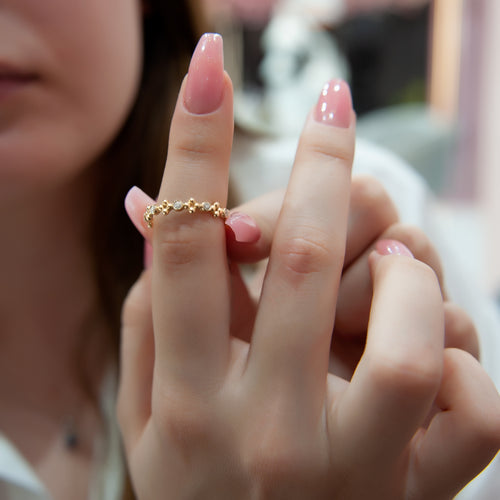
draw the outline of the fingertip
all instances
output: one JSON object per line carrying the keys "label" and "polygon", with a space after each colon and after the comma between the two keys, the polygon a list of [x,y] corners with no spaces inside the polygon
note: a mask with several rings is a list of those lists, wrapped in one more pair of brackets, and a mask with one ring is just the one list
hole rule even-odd
{"label": "fingertip", "polygon": [[153,199],[149,197],[146,193],[136,186],[133,186],[128,192],[125,198],[124,203],[125,209],[131,221],[142,236],[148,240],[150,239],[149,235],[144,225],[144,220],[143,216],[146,206],[154,203]]}
{"label": "fingertip", "polygon": [[375,271],[380,261],[386,257],[392,257],[394,256],[414,259],[414,256],[407,246],[399,241],[390,239],[381,239],[376,242],[374,249],[370,254],[368,259],[371,275],[373,281]]}
{"label": "fingertip", "polygon": [[246,244],[251,243],[255,243],[261,238],[261,231],[256,222],[253,218],[246,214],[241,212],[234,212],[229,215],[225,222],[226,226],[230,231],[236,244],[241,243]]}
{"label": "fingertip", "polygon": [[353,119],[352,100],[350,89],[348,85],[345,81],[338,79],[334,79],[325,84],[321,92],[314,111],[314,118],[317,122],[328,125],[343,128],[349,128]]}
{"label": "fingertip", "polygon": [[225,84],[223,41],[221,35],[214,33],[205,33],[200,39],[192,56],[189,68],[186,84],[184,91],[184,105],[189,112],[196,114],[205,114],[210,113],[218,109],[223,99]]}
{"label": "fingertip", "polygon": [[376,252],[382,256],[389,255],[393,255],[404,256],[414,258],[414,256],[407,246],[400,242],[401,241],[387,239],[383,239],[376,242],[375,247]]}

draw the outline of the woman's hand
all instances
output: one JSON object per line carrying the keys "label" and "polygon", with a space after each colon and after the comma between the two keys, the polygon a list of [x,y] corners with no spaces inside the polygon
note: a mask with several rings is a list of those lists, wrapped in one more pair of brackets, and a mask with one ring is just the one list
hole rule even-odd
{"label": "woman's hand", "polygon": [[[231,283],[222,221],[200,214],[175,213],[153,220],[153,267],[143,275],[129,294],[123,315],[123,341],[119,415],[134,487],[140,499],[167,498],[299,498],[448,498],[486,465],[499,446],[499,395],[477,362],[467,353],[453,349],[443,350],[444,308],[437,276],[427,265],[407,256],[372,253],[369,259],[374,288],[365,349],[350,382],[328,373],[330,343],[345,254],[355,122],[346,85],[336,81],[324,92],[304,128],[287,192],[274,234],[267,271],[250,343],[231,336]],[[159,199],[225,200],[232,128],[231,86],[221,67],[220,38],[204,38],[196,51],[174,115],[166,169]],[[433,405],[437,408],[430,423],[426,420]]]}
{"label": "woman's hand", "polygon": [[[403,243],[417,259],[429,265],[436,273],[444,300],[445,324],[445,346],[463,349],[479,359],[479,344],[477,332],[469,316],[457,305],[447,300],[441,260],[432,242],[418,227],[400,224],[396,208],[382,184],[371,176],[355,176],[351,182],[351,195],[347,226],[346,249],[337,302],[331,306],[336,309],[336,318],[331,347],[330,371],[350,380],[364,349],[373,290],[368,257],[377,245],[382,251],[391,251],[391,245]],[[231,335],[249,341],[251,337],[272,241],[285,193],[284,189],[268,193],[234,208],[226,221],[226,245],[228,257],[230,261],[232,318]],[[130,218],[146,240],[147,268],[151,263],[151,236],[143,217],[144,207],[156,202],[138,188],[133,188],[127,197],[126,205]],[[241,277],[239,268],[235,263],[257,264],[248,290]]]}
{"label": "woman's hand", "polygon": [[[383,252],[391,251],[391,246],[402,242],[416,258],[433,269],[438,279],[444,300],[445,322],[445,346],[463,349],[479,359],[479,341],[474,325],[468,315],[454,303],[448,301],[440,256],[432,243],[419,228],[400,223],[396,208],[381,183],[371,176],[357,176],[352,179],[346,242],[346,251],[336,307],[336,315],[332,346],[331,370],[350,379],[364,349],[373,290],[368,259],[372,251],[377,247]],[[280,190],[265,195],[237,207],[226,222],[231,229],[228,233],[228,255],[233,261],[251,263],[260,261],[258,270],[251,284],[252,294],[258,301],[266,266],[266,259],[269,253],[285,190]],[[236,317],[250,318],[247,322],[251,325],[251,316],[242,309]],[[151,200],[141,192],[142,207]],[[239,223],[244,217],[244,224]]]}

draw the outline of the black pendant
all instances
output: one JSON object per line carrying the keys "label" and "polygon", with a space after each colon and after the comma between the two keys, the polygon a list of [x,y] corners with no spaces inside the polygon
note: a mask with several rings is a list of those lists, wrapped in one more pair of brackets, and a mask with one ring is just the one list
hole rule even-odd
{"label": "black pendant", "polygon": [[76,431],[76,427],[73,418],[68,418],[65,423],[64,436],[63,434],[64,444],[65,448],[72,451],[78,448],[79,442],[78,435]]}

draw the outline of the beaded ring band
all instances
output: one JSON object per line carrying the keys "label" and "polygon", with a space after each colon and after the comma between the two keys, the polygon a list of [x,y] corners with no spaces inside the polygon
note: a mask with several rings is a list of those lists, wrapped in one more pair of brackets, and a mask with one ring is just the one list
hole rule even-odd
{"label": "beaded ring band", "polygon": [[144,219],[150,229],[153,225],[153,218],[157,215],[167,215],[172,211],[178,212],[185,211],[191,214],[199,211],[212,214],[213,217],[225,219],[229,216],[229,211],[227,208],[221,207],[219,202],[211,203],[207,201],[199,203],[190,197],[189,201],[185,202],[177,200],[173,202],[166,200],[162,201],[160,204],[152,205],[148,205],[144,214]]}

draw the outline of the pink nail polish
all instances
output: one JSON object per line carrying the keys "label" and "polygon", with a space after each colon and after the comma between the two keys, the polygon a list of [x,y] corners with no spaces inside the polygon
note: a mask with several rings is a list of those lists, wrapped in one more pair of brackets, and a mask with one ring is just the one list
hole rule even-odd
{"label": "pink nail polish", "polygon": [[189,68],[184,94],[184,103],[187,110],[192,113],[197,114],[204,114],[212,112],[218,108],[222,101],[224,86],[223,40],[219,34],[207,33],[201,37],[193,54]]}
{"label": "pink nail polish", "polygon": [[234,212],[226,219],[225,223],[233,232],[235,241],[241,243],[256,243],[260,238],[261,232],[255,221],[249,216],[243,213],[238,212]]}
{"label": "pink nail polish", "polygon": [[376,242],[375,247],[376,251],[381,255],[395,255],[406,256],[414,258],[412,252],[402,243],[396,240],[383,239]]}
{"label": "pink nail polish", "polygon": [[338,79],[334,79],[324,85],[314,112],[314,117],[316,121],[329,125],[344,128],[348,128],[351,122],[352,102],[351,95],[349,87],[345,81]]}
{"label": "pink nail polish", "polygon": [[144,224],[143,216],[146,206],[156,202],[139,188],[137,186],[133,186],[129,191],[126,196],[124,204],[125,205],[125,209],[131,221],[143,237],[147,237],[146,230]]}

